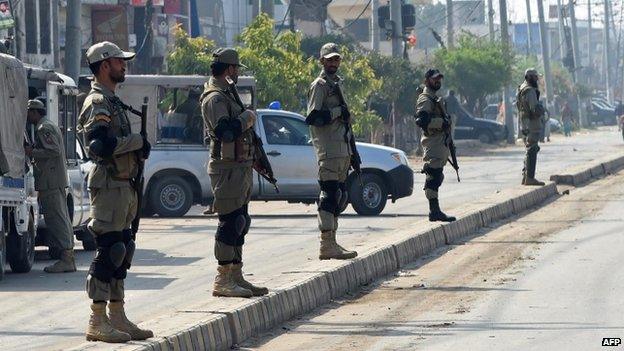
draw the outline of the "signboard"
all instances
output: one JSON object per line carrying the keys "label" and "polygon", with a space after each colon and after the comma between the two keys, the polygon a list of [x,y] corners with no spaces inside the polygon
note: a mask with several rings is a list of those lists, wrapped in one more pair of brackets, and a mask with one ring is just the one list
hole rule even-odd
{"label": "signboard", "polygon": [[121,48],[124,50],[128,50],[129,46],[128,37],[128,30],[127,15],[123,6],[116,6],[103,9],[98,9],[96,8],[92,10],[92,26],[93,42],[110,41],[117,44]]}
{"label": "signboard", "polygon": [[5,29],[14,27],[14,20],[12,16],[9,0],[0,0],[0,29]]}
{"label": "signboard", "polygon": [[[132,6],[139,7],[145,6],[147,2],[147,0],[132,0],[131,2]],[[164,6],[165,2],[165,0],[152,0],[152,5],[155,6]]]}
{"label": "signboard", "polygon": [[164,4],[163,13],[168,14],[180,14],[181,12],[181,0],[165,0]]}

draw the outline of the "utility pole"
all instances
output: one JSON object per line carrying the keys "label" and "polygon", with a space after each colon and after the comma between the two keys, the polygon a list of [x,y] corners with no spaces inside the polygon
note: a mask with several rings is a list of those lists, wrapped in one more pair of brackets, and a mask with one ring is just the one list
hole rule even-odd
{"label": "utility pole", "polygon": [[540,34],[541,44],[541,49],[543,62],[545,83],[546,93],[546,99],[548,103],[551,100],[553,91],[552,90],[552,86],[550,66],[550,59],[549,54],[550,52],[547,39],[548,33],[545,22],[544,15],[544,11],[543,4],[542,0],[537,0],[539,21]]}
{"label": "utility pole", "polygon": [[[403,37],[402,14],[402,0],[390,0],[390,19],[393,24],[392,49],[392,57],[402,57],[403,51],[402,44],[403,46]],[[393,139],[393,146],[396,147],[397,143],[397,119],[396,104],[393,100],[392,105],[392,117]]]}
{"label": "utility pole", "polygon": [[254,18],[260,14],[260,1],[262,0],[252,0],[251,4],[252,6],[252,18]]}
{"label": "utility pole", "polygon": [[402,23],[402,0],[390,0],[390,19],[393,24],[392,49],[392,57],[402,57],[403,32]]}
{"label": "utility pole", "polygon": [[[511,60],[510,55],[510,41],[508,29],[507,8],[506,0],[499,0],[499,5],[501,32],[501,40],[504,60],[508,62]],[[505,120],[505,124],[508,131],[507,138],[507,144],[515,144],[515,128],[513,115],[511,109],[511,93],[509,85],[508,83],[504,88],[503,93],[503,97]]]}
{"label": "utility pole", "polygon": [[587,67],[589,68],[588,72],[587,77],[587,82],[590,86],[592,82],[592,75],[590,72],[593,67],[592,56],[593,49],[592,46],[592,19],[591,0],[587,0],[588,19],[587,36],[587,57],[588,55]]}
{"label": "utility pole", "polygon": [[530,0],[526,0],[527,14],[527,49],[529,56],[532,52],[531,50],[532,42],[532,37],[531,30],[532,24],[531,15]]}
{"label": "utility pole", "polygon": [[73,79],[77,84],[80,73],[81,51],[81,28],[80,24],[81,20],[81,0],[68,0],[67,7],[66,32],[65,57],[65,64],[64,68],[65,74]]}
{"label": "utility pole", "polygon": [[446,0],[447,6],[446,5],[447,27],[447,48],[452,49],[454,45],[454,40],[453,33],[454,29],[453,27],[454,23],[453,14],[453,0]]}
{"label": "utility pole", "polygon": [[375,51],[379,51],[379,36],[380,38],[379,30],[380,30],[377,16],[379,7],[379,0],[372,0],[371,4],[372,8],[371,21],[370,20],[371,32],[371,50]]}
{"label": "utility pole", "polygon": [[610,4],[609,0],[603,0],[604,4],[604,41],[603,60],[605,69],[606,85],[605,85],[607,96],[607,100],[611,103],[611,70],[610,47],[610,33],[609,35],[610,25],[609,15],[610,9]]}
{"label": "utility pole", "polygon": [[488,0],[488,19],[489,37],[491,41],[495,41],[494,24],[494,17],[493,2],[492,0]]}
{"label": "utility pole", "polygon": [[[568,5],[568,15],[570,19],[572,39],[573,55],[574,64],[573,65],[574,69],[573,76],[575,84],[579,85],[580,79],[579,71],[582,65],[581,62],[581,56],[579,44],[578,39],[578,35],[576,19],[575,14],[575,5],[573,0],[569,0]],[[577,108],[578,114],[581,127],[587,127],[587,123],[585,114],[582,110],[580,104],[580,98],[578,93],[576,94]]]}
{"label": "utility pole", "polygon": [[136,62],[133,66],[138,73],[146,74],[152,71],[153,36],[152,23],[152,18],[154,11],[153,0],[147,0],[144,10],[144,28],[145,34],[144,41],[141,47],[138,48]]}
{"label": "utility pole", "polygon": [[566,56],[569,49],[567,47],[567,42],[565,34],[564,21],[564,12],[563,14],[564,9],[562,5],[562,0],[557,0],[557,7],[558,27],[559,45],[559,49],[560,57],[562,61]]}

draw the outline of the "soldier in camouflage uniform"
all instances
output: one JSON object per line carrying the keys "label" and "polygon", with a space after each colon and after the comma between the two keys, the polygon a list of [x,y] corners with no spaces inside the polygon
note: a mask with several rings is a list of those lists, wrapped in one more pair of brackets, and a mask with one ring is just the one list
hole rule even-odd
{"label": "soldier in camouflage uniform", "polygon": [[[85,338],[90,341],[123,342],[131,340],[143,340],[153,336],[152,331],[140,329],[126,317],[124,309],[124,280],[130,267],[135,249],[135,239],[131,229],[131,224],[137,211],[137,195],[131,184],[138,172],[138,162],[148,158],[151,146],[139,133],[132,133],[129,120],[123,105],[114,92],[117,84],[125,80],[126,61],[133,59],[136,54],[122,51],[115,43],[101,42],[90,47],[86,53],[89,66],[94,75],[91,90],[85,100],[78,120],[78,131],[83,136],[88,153],[97,165],[89,173],[88,184],[90,190],[91,210],[88,228],[94,235],[97,245],[97,252],[88,273],[86,287],[88,295],[93,301],[91,305],[92,312]],[[105,315],[108,300],[109,316]]]}
{"label": "soldier in camouflage uniform", "polygon": [[252,220],[248,213],[248,204],[250,200],[253,182],[253,163],[256,156],[253,141],[256,113],[240,105],[240,99],[234,85],[237,81],[240,67],[239,56],[235,50],[228,48],[219,48],[213,54],[212,75],[206,84],[200,100],[205,130],[210,139],[210,156],[208,168],[214,199],[212,207],[218,215],[219,222],[215,237],[214,253],[218,264],[213,290],[213,296],[236,297],[248,297],[268,294],[268,288],[256,286],[244,279],[242,272],[243,263],[242,258],[244,241]]}
{"label": "soldier in camouflage uniform", "polygon": [[348,200],[346,181],[351,163],[352,151],[349,144],[350,130],[349,126],[351,117],[347,107],[341,97],[341,78],[336,74],[341,62],[341,57],[338,46],[333,43],[327,43],[320,49],[320,61],[323,67],[323,71],[312,83],[309,90],[306,122],[310,125],[310,131],[319,167],[319,180],[320,190],[318,214],[319,229],[321,233],[320,252],[319,259],[349,259],[357,256],[357,252],[346,250],[336,242],[336,232],[338,228],[338,217]]}
{"label": "soldier in camouflage uniform", "polygon": [[443,75],[436,69],[429,69],[425,75],[425,90],[418,96],[416,110],[416,123],[423,131],[424,136],[422,142],[424,152],[422,173],[426,175],[424,190],[429,203],[429,221],[455,222],[455,217],[448,216],[439,208],[438,191],[444,179],[443,169],[450,155],[449,145],[451,138],[452,121],[446,111],[445,101],[436,95],[442,84]]}
{"label": "soldier in camouflage uniform", "polygon": [[35,188],[38,192],[39,199],[46,224],[46,232],[49,243],[49,247],[61,250],[60,260],[50,266],[44,268],[45,272],[52,273],[75,272],[76,268],[74,254],[73,228],[69,215],[66,198],[66,190],[68,183],[65,152],[62,133],[58,127],[47,118],[44,104],[38,100],[28,100],[28,122],[36,127],[34,145],[25,147],[26,154],[33,159],[34,166]]}
{"label": "soldier in camouflage uniform", "polygon": [[546,184],[536,179],[535,178],[537,155],[540,149],[538,143],[543,126],[543,117],[545,113],[545,109],[539,101],[540,92],[538,86],[539,75],[535,69],[527,69],[525,72],[525,81],[519,86],[516,101],[519,114],[520,131],[523,138],[526,150],[526,154],[524,162],[522,185],[535,186],[542,186]]}

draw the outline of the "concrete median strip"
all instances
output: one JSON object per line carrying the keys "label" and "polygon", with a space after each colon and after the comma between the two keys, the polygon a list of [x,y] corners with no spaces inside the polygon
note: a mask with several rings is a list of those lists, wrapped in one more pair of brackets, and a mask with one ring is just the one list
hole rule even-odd
{"label": "concrete median strip", "polygon": [[[624,168],[624,156],[597,162],[551,177],[552,181],[545,186],[532,188],[526,187],[509,189],[487,196],[460,210],[457,221],[448,224],[424,225],[425,229],[415,233],[408,233],[396,242],[384,244],[352,260],[343,262],[327,261],[318,264],[319,270],[305,273],[302,278],[291,284],[271,291],[267,296],[246,300],[238,299],[224,300],[224,308],[219,311],[201,311],[206,314],[187,315],[176,320],[175,327],[158,328],[158,320],[147,322],[164,336],[143,342],[114,346],[115,350],[147,350],[151,351],[180,350],[225,350],[253,336],[257,335],[299,315],[306,313],[366,284],[389,274],[442,246],[454,243],[498,221],[506,219],[542,204],[558,194],[556,184],[564,184],[577,186]],[[83,344],[80,349],[111,349],[109,344]],[[170,321],[162,325],[172,326]]]}
{"label": "concrete median strip", "polygon": [[588,165],[581,166],[570,169],[569,172],[553,175],[549,179],[557,184],[571,185],[576,187],[586,183],[592,179],[598,178],[614,172],[624,167],[624,156],[620,156],[615,158],[610,158],[593,161]]}

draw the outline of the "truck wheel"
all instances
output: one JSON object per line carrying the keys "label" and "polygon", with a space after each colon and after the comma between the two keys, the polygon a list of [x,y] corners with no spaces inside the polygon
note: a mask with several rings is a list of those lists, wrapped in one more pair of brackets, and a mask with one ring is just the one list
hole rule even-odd
{"label": "truck wheel", "polygon": [[355,179],[352,181],[349,194],[350,201],[354,209],[359,215],[372,216],[380,214],[385,207],[387,200],[387,191],[386,186],[382,178],[377,175],[369,173],[364,173],[362,176],[362,182],[363,186],[361,186],[359,180]]}
{"label": "truck wheel", "polygon": [[492,143],[494,140],[492,133],[486,130],[479,131],[478,138],[481,143],[488,144]]}
{"label": "truck wheel", "polygon": [[193,196],[191,188],[187,181],[178,176],[166,176],[157,180],[150,188],[149,196],[150,200],[150,205],[156,214],[162,217],[180,217],[185,215],[191,207],[193,200]]}
{"label": "truck wheel", "polygon": [[35,250],[35,238],[34,219],[31,213],[29,217],[28,230],[22,235],[18,234],[16,225],[13,216],[10,216],[10,231],[7,240],[8,261],[13,273],[25,273],[30,271],[34,262]]}
{"label": "truck wheel", "polygon": [[4,230],[0,230],[0,281],[3,280],[5,272],[6,256],[6,234]]}

